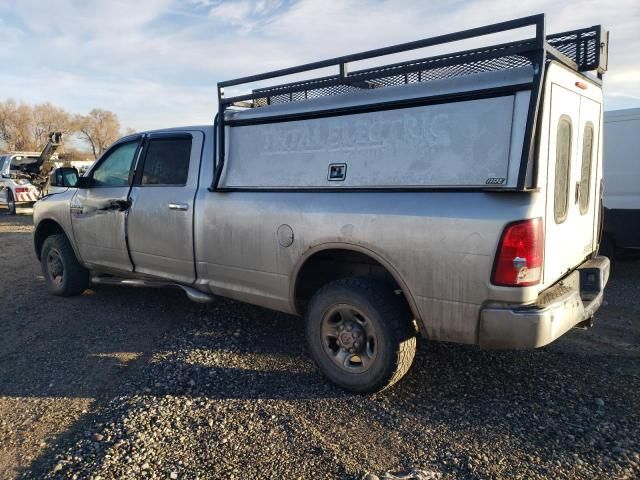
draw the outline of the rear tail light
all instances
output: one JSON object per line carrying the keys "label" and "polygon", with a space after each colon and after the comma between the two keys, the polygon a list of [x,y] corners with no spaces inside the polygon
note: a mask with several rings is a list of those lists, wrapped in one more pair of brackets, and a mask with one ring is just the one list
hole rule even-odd
{"label": "rear tail light", "polygon": [[543,225],[541,217],[512,223],[505,227],[498,247],[491,281],[494,285],[505,286],[528,286],[538,284],[541,279],[543,256]]}
{"label": "rear tail light", "polygon": [[28,187],[16,187],[15,189],[15,193],[28,193],[32,190]]}

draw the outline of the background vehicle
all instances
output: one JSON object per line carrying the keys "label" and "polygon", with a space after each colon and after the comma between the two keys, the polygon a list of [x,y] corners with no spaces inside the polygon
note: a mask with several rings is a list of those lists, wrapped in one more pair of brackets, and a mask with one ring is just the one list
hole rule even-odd
{"label": "background vehicle", "polygon": [[[114,144],[85,176],[75,180],[72,170],[56,170],[53,182],[58,191],[36,203],[34,243],[48,286],[55,295],[81,294],[93,274],[95,282],[123,282],[134,285],[176,285],[197,301],[210,301],[217,294],[306,317],[308,349],[324,374],[342,387],[361,392],[376,391],[393,384],[407,372],[414,356],[416,330],[430,339],[475,344],[490,348],[530,348],[545,345],[579,324],[589,323],[601,303],[608,276],[609,259],[597,256],[601,173],[602,75],[606,68],[607,31],[594,27],[545,37],[542,15],[221,83],[216,125],[149,132],[127,136]],[[349,72],[348,63],[533,25],[536,38]],[[332,66],[340,71],[336,75],[259,88],[227,98],[224,89]]]}
{"label": "background vehicle", "polygon": [[604,153],[605,162],[604,167],[605,182],[604,187],[604,220],[603,247],[601,251],[612,258],[616,253],[640,255],[640,108],[629,109],[605,112],[604,119],[604,134],[606,139]]}
{"label": "background vehicle", "polygon": [[6,204],[9,214],[15,214],[17,205],[31,206],[40,198],[40,193],[36,187],[32,185],[29,176],[20,171],[20,166],[37,162],[39,155],[38,153],[24,152],[8,154],[0,156],[0,204]]}
{"label": "background vehicle", "polygon": [[57,153],[62,144],[63,138],[62,134],[58,132],[51,133],[48,141],[41,153],[29,152],[14,152],[0,156],[0,204],[7,204],[8,214],[15,214],[17,205],[31,206],[39,199],[46,184],[49,173],[54,166]]}

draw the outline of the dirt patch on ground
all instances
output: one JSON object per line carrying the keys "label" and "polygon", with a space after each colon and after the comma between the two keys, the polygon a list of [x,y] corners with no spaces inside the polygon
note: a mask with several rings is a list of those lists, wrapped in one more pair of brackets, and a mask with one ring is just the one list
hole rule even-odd
{"label": "dirt patch on ground", "polygon": [[416,361],[406,378],[393,389],[375,396],[352,396],[325,382],[305,354],[302,324],[297,318],[225,300],[207,307],[189,302],[180,291],[96,286],[78,298],[59,298],[47,295],[32,246],[30,216],[0,217],[0,478],[361,478],[364,474],[421,469],[431,478],[582,478],[637,477],[640,473],[640,263],[626,262],[616,264],[605,304],[592,330],[571,332],[549,347],[526,352],[490,352],[467,346],[421,341]]}
{"label": "dirt patch on ground", "polygon": [[113,392],[151,353],[165,331],[181,319],[180,307],[174,304],[184,296],[171,290],[162,296],[153,295],[150,301],[148,290],[134,291],[117,288],[101,287],[99,291],[87,290],[83,296],[72,298],[57,298],[47,294],[32,244],[32,218],[26,215],[0,217],[0,477],[9,479],[28,466],[41,454],[58,443],[65,434],[75,432],[103,401],[110,399]]}

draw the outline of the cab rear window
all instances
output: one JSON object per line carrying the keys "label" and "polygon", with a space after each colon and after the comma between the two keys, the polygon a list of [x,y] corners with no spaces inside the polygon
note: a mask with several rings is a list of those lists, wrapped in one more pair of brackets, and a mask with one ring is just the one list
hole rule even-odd
{"label": "cab rear window", "polygon": [[554,215],[556,224],[564,222],[567,216],[569,193],[570,163],[571,158],[572,128],[571,119],[567,116],[563,115],[560,119],[557,127],[556,148],[555,177],[554,202]]}

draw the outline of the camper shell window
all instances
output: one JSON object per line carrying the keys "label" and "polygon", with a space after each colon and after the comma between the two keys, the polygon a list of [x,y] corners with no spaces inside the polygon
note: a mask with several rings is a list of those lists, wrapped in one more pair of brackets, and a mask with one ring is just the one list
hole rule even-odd
{"label": "camper shell window", "polygon": [[556,223],[563,223],[567,217],[569,190],[570,166],[571,156],[572,126],[570,117],[564,115],[559,118],[556,141],[556,154],[555,177],[554,202],[554,214]]}
{"label": "camper shell window", "polygon": [[587,122],[585,126],[583,141],[582,155],[581,174],[579,190],[579,202],[580,214],[583,215],[587,213],[590,199],[590,191],[591,171],[593,151],[593,146],[594,128],[592,122]]}

